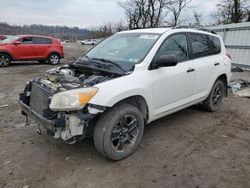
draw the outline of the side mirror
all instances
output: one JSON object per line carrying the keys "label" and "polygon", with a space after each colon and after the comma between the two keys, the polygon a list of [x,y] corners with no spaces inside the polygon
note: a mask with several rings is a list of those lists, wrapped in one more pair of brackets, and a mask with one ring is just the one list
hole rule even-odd
{"label": "side mirror", "polygon": [[174,55],[163,55],[159,57],[156,61],[156,66],[159,67],[167,67],[176,66],[177,64],[177,57]]}
{"label": "side mirror", "polygon": [[16,41],[15,40],[14,45],[20,45],[22,43],[20,41]]}

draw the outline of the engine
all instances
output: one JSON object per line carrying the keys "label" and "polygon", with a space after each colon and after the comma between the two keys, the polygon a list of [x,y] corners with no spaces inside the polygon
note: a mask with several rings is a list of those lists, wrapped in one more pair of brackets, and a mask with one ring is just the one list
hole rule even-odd
{"label": "engine", "polygon": [[39,79],[39,82],[46,87],[54,92],[56,92],[85,87],[90,87],[99,83],[101,83],[109,80],[113,78],[113,76],[111,75],[105,75],[99,72],[93,72],[75,69],[67,65],[62,67],[58,67],[48,70],[45,76],[44,77]]}

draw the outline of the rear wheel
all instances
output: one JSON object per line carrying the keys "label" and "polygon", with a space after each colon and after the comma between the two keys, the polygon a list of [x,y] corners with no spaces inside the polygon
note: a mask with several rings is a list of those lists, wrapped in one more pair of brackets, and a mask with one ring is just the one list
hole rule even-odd
{"label": "rear wheel", "polygon": [[11,60],[10,56],[4,53],[0,53],[0,67],[6,67],[10,65],[11,64]]}
{"label": "rear wheel", "polygon": [[116,106],[101,116],[97,123],[95,127],[94,134],[94,143],[98,151],[104,156],[112,160],[121,160],[131,155],[135,151],[139,144],[143,135],[144,127],[144,122],[143,117],[140,111],[135,107],[131,105],[125,104],[121,104]]}
{"label": "rear wheel", "polygon": [[208,111],[213,112],[219,111],[220,107],[221,109],[221,103],[222,105],[223,98],[225,94],[225,87],[223,81],[219,80],[217,80],[214,85],[208,97],[204,102],[203,105],[204,109]]}
{"label": "rear wheel", "polygon": [[56,65],[60,63],[60,56],[58,54],[54,53],[50,55],[49,54],[48,62],[53,65]]}

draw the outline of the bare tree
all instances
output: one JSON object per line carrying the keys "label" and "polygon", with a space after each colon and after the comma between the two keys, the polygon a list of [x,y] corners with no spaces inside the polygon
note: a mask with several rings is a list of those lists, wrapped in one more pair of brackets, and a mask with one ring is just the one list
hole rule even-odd
{"label": "bare tree", "polygon": [[104,24],[104,25],[98,27],[99,32],[104,36],[108,36],[112,35],[112,26],[109,22],[108,24]]}
{"label": "bare tree", "polygon": [[249,22],[250,22],[250,9],[247,14],[247,16],[246,21]]}
{"label": "bare tree", "polygon": [[122,30],[127,30],[128,28],[121,20],[120,22],[114,23],[106,23],[102,25],[94,27],[90,29],[89,28],[90,34],[89,33],[88,38],[105,38],[112,35],[113,34],[117,32],[124,31]]}
{"label": "bare tree", "polygon": [[113,25],[112,31],[113,29],[113,33],[120,32],[121,31],[128,30],[128,28],[124,22],[122,21],[120,21],[116,23],[111,24]]}
{"label": "bare tree", "polygon": [[166,4],[166,8],[169,12],[169,13],[171,16],[170,20],[167,20],[166,23],[171,26],[174,27],[178,25],[180,20],[179,19],[183,10],[183,9],[187,8],[188,4],[191,3],[192,0],[168,0]]}
{"label": "bare tree", "polygon": [[217,5],[217,11],[212,15],[215,17],[217,25],[218,24],[222,24],[237,23],[241,22],[247,19],[247,15],[249,10],[249,2],[246,0],[223,0],[218,4]]}
{"label": "bare tree", "polygon": [[121,7],[125,10],[126,15],[128,23],[130,29],[135,28],[155,27],[161,24],[162,20],[162,16],[163,8],[164,10],[166,4],[166,0],[127,0],[125,1],[119,1],[118,4]]}
{"label": "bare tree", "polygon": [[187,5],[193,0],[126,0],[124,1],[120,1],[119,0],[118,5],[124,9],[127,17],[128,25],[130,29],[135,28],[156,27],[166,22],[168,26],[175,26],[179,23],[179,19],[183,10],[183,9],[187,8]]}
{"label": "bare tree", "polygon": [[195,23],[194,21],[194,25],[199,26],[201,26],[201,21],[202,15],[199,13],[193,10],[194,17]]}
{"label": "bare tree", "polygon": [[166,1],[164,0],[149,0],[148,12],[149,14],[150,21],[149,26],[151,27],[155,27],[161,24],[162,22],[163,17],[162,16],[163,11],[166,5]]}

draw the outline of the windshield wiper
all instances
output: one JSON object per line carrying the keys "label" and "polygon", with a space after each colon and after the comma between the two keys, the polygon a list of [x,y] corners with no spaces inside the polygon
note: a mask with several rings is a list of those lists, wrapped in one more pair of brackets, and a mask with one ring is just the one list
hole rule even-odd
{"label": "windshield wiper", "polygon": [[[104,61],[99,59],[95,59],[90,57],[86,55],[85,55],[81,57],[85,57],[88,61],[89,62],[94,64],[97,66],[91,66],[91,64],[88,64],[87,67],[90,68],[100,70],[102,69],[102,71],[112,72],[112,71],[108,70],[107,68],[107,71],[105,67],[105,69],[100,67],[102,65],[104,65],[106,68],[107,64],[106,62],[108,61]],[[119,66],[119,67],[122,71],[122,74],[119,70],[118,72],[116,71],[112,73],[116,73],[114,74],[124,75],[126,73],[125,70],[122,69],[119,65],[115,65],[118,66]],[[78,65],[82,66],[86,66],[84,64],[78,63]],[[79,62],[84,61],[81,58],[77,60],[79,61]],[[77,62],[76,60],[76,65],[77,63]],[[98,61],[100,62],[97,62]]]}
{"label": "windshield wiper", "polygon": [[107,63],[109,63],[116,66],[117,67],[125,73],[127,72],[117,63],[113,61],[107,59],[101,58],[92,58],[92,60],[95,60]]}

